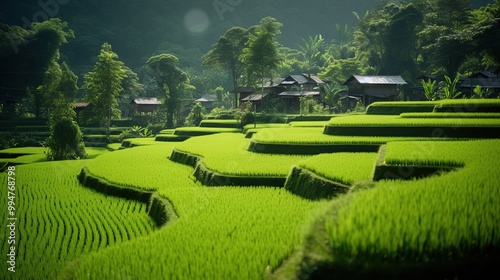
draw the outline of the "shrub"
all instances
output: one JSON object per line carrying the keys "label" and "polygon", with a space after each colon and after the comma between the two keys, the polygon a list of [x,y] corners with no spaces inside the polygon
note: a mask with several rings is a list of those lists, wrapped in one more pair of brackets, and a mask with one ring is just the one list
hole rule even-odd
{"label": "shrub", "polygon": [[188,126],[198,126],[200,123],[204,118],[206,110],[204,106],[199,102],[197,102],[191,109],[191,110],[189,114],[186,118],[184,123]]}
{"label": "shrub", "polygon": [[68,118],[63,118],[55,123],[51,130],[51,135],[47,142],[49,149],[47,156],[47,160],[57,160],[78,159],[86,157],[85,147],[82,134],[77,123]]}

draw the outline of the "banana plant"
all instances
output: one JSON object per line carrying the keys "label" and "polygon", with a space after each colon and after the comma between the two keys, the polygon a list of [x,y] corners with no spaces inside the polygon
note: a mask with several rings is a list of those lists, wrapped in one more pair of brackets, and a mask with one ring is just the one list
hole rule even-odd
{"label": "banana plant", "polygon": [[429,79],[428,81],[424,81],[423,78],[421,81],[424,93],[425,96],[427,100],[431,101],[435,99],[436,98],[436,94],[437,88],[435,87],[436,83],[436,80],[432,81]]}
{"label": "banana plant", "polygon": [[445,80],[445,84],[446,83],[443,88],[444,96],[445,99],[454,99],[462,95],[462,92],[458,91],[457,86],[459,80],[459,76],[458,73],[452,82],[451,78],[446,75],[444,76]]}

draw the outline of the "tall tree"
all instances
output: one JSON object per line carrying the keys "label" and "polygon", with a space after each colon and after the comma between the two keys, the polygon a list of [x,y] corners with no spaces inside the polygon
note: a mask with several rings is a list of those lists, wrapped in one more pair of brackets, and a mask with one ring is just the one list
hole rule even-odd
{"label": "tall tree", "polygon": [[328,49],[328,59],[330,62],[336,59],[345,59],[354,57],[355,53],[355,50],[352,45],[353,41],[353,30],[346,24],[342,27],[338,22],[335,26],[335,34]]}
{"label": "tall tree", "polygon": [[469,28],[472,32],[475,45],[475,51],[483,54],[483,66],[488,68],[495,65],[500,65],[500,0],[495,0],[495,3],[486,6],[471,12],[469,19],[471,24]]}
{"label": "tall tree", "polygon": [[40,106],[35,108],[35,115],[40,116],[43,97],[42,93],[32,90],[46,82],[46,73],[49,69],[59,58],[59,50],[62,45],[68,43],[68,38],[74,38],[74,32],[69,28],[67,23],[57,18],[52,18],[43,22],[33,22],[31,31],[20,27],[0,24],[0,73],[0,102],[2,102],[4,110],[12,113],[14,109],[12,101],[19,101],[33,93]]}
{"label": "tall tree", "polygon": [[277,20],[271,17],[267,17],[262,19],[259,25],[251,28],[251,35],[246,47],[243,52],[241,59],[247,66],[247,72],[254,73],[261,78],[262,94],[266,76],[271,78],[273,75],[273,71],[277,69],[281,59],[278,50],[279,45],[276,38],[281,32],[280,30],[282,26]]}
{"label": "tall tree", "polygon": [[357,13],[354,13],[358,20],[358,27],[354,34],[354,39],[353,43],[355,48],[357,49],[356,58],[363,61],[367,65],[369,69],[367,74],[378,74],[380,71],[388,62],[386,58],[383,40],[386,30],[389,16],[393,14],[392,8],[396,5],[389,3],[390,7],[384,6],[379,6],[375,9],[366,13],[362,19]]}
{"label": "tall tree", "polygon": [[423,18],[422,14],[412,3],[400,7],[389,20],[387,28],[387,35],[384,39],[384,43],[386,51],[387,59],[391,61],[381,70],[381,74],[388,74],[386,75],[408,73],[411,79],[417,76],[418,72],[416,63],[418,54],[416,46],[417,40],[416,32],[420,26]]}
{"label": "tall tree", "polygon": [[122,86],[123,90],[120,94],[118,100],[120,111],[123,112],[128,110],[131,100],[143,95],[145,91],[145,87],[140,81],[138,75],[128,67],[124,65],[123,70],[125,75],[122,81]]}
{"label": "tall tree", "polygon": [[174,115],[181,105],[181,98],[194,88],[190,83],[188,76],[183,70],[179,68],[179,60],[176,56],[169,54],[161,54],[149,58],[145,66],[150,70],[150,74],[154,77],[159,89],[163,89],[165,94],[165,104],[167,111],[167,119],[166,128],[174,128]]}
{"label": "tall tree", "polygon": [[73,119],[77,116],[74,110],[74,103],[78,89],[77,83],[78,78],[71,70],[65,61],[61,64],[54,62],[52,64],[46,72],[46,76],[45,83],[36,89],[40,92],[43,92],[43,99],[44,106],[47,110],[47,114],[51,127],[55,124],[57,120],[65,118]]}
{"label": "tall tree", "polygon": [[111,119],[113,115],[120,115],[117,111],[118,104],[117,99],[121,91],[123,91],[122,82],[126,75],[123,62],[119,61],[118,55],[112,51],[111,45],[107,43],[104,43],[101,48],[97,61],[92,71],[86,74],[84,77],[85,82],[84,87],[87,93],[85,97],[85,100],[90,103],[94,111],[96,117],[105,120],[106,134],[109,141],[110,133]]}
{"label": "tall tree", "polygon": [[472,36],[468,33],[466,28],[468,19],[468,15],[471,10],[469,0],[422,0],[418,4],[424,13],[423,29],[418,34],[419,46],[424,64],[422,67],[433,70],[430,72],[444,72],[450,76],[454,76],[457,72],[460,66],[473,50],[473,45]]}
{"label": "tall tree", "polygon": [[323,36],[320,34],[313,37],[311,35],[307,40],[302,37],[302,45],[299,45],[301,57],[306,64],[307,65],[308,73],[313,73],[314,69],[318,70],[322,66],[321,63],[322,55],[324,51],[325,42]]}
{"label": "tall tree", "polygon": [[213,45],[211,50],[208,51],[202,58],[202,64],[205,66],[220,67],[228,70],[231,78],[233,88],[238,88],[238,82],[242,69],[242,64],[239,58],[243,50],[248,39],[249,34],[247,30],[241,27],[233,27],[218,39],[217,43]]}

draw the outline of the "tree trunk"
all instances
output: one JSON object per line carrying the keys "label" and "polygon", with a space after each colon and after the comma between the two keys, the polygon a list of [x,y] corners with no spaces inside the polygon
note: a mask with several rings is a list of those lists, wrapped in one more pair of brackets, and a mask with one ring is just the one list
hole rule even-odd
{"label": "tree trunk", "polygon": [[108,109],[108,114],[106,126],[106,138],[108,143],[112,142],[110,140],[110,134],[111,118],[112,111],[111,104]]}
{"label": "tree trunk", "polygon": [[261,88],[261,112],[263,112],[264,108],[263,99],[264,101],[264,67],[262,67],[261,72],[262,81]]}

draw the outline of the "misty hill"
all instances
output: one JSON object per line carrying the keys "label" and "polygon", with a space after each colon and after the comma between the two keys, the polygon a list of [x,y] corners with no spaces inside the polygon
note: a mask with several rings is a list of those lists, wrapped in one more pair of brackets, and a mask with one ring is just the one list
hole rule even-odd
{"label": "misty hill", "polygon": [[[346,24],[352,27],[356,27],[356,20],[352,12],[363,14],[382,0],[315,0],[311,1],[295,0],[275,0],[271,1],[259,0],[187,0],[145,0],[141,1],[127,0],[48,0],[44,1],[28,0],[2,0],[0,12],[0,21],[9,24],[26,26],[32,21],[43,20],[44,16],[58,17],[67,22],[75,32],[76,38],[71,40],[69,44],[63,47],[62,54],[69,62],[78,74],[84,73],[92,64],[103,42],[109,42],[124,62],[132,68],[136,69],[142,66],[149,56],[163,52],[170,52],[179,56],[183,66],[196,67],[200,65],[200,58],[221,35],[232,26],[248,27],[258,24],[260,19],[271,15],[284,25],[279,41],[285,46],[296,48],[301,39],[321,33],[328,41],[333,38],[335,23]],[[473,6],[479,6],[493,1],[481,0],[473,0]],[[39,3],[46,3],[44,8]]]}

